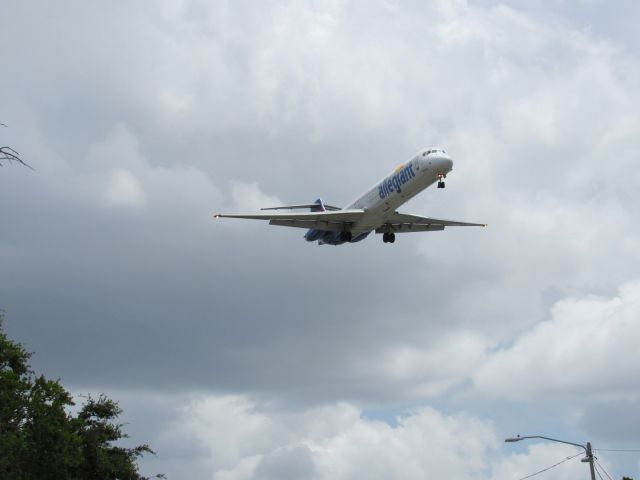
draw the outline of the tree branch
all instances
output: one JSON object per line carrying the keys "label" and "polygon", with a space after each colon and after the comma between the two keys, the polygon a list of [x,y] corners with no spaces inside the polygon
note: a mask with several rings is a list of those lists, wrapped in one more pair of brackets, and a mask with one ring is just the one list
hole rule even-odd
{"label": "tree branch", "polygon": [[3,146],[5,147],[0,147],[0,166],[3,166],[2,161],[5,160],[9,162],[9,163],[14,162],[18,163],[31,169],[32,170],[36,170],[20,158],[19,153],[12,148],[7,146]]}
{"label": "tree branch", "polygon": [[[3,146],[5,147],[0,147],[0,167],[3,166],[2,161],[5,160],[9,162],[9,163],[14,162],[18,163],[31,169],[32,170],[36,170],[20,158],[19,153],[12,148],[7,146]],[[0,123],[1,126],[7,127],[7,125],[3,123]]]}

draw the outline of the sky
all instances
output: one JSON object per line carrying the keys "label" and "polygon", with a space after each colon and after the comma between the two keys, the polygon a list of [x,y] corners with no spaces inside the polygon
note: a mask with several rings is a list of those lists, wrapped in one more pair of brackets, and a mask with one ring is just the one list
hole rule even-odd
{"label": "sky", "polygon": [[[538,478],[577,480],[589,475],[578,448],[549,441],[503,442],[512,435],[540,435],[594,446],[602,475],[640,477],[640,453],[609,450],[640,450],[640,359],[636,353],[640,330],[640,172],[640,58],[636,2],[595,0],[511,1],[156,1],[92,3],[64,0],[55,3],[9,0],[2,3],[1,144],[12,146],[35,171],[4,162],[0,170],[0,300],[8,334],[34,353],[34,369],[60,381],[77,396],[104,393],[121,402],[130,444],[149,443],[158,454],[140,460],[142,474],[210,480],[289,479],[421,479],[516,480],[574,456]],[[250,212],[266,206],[323,200],[331,205],[345,205],[423,147],[442,146],[455,161],[445,189],[428,189],[404,206],[402,212],[489,224],[487,229],[466,228],[399,236],[392,246],[375,234],[360,243],[331,247],[305,242],[300,231],[252,221],[212,220],[216,212]]]}

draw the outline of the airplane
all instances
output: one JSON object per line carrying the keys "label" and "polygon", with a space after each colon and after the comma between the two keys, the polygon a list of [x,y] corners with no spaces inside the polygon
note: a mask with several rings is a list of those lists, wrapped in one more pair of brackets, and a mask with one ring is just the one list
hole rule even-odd
{"label": "airplane", "polygon": [[215,214],[213,218],[233,218],[266,220],[271,225],[306,228],[304,237],[307,241],[322,244],[336,245],[360,242],[372,232],[382,235],[383,243],[395,243],[395,233],[437,231],[452,226],[487,226],[481,223],[471,223],[438,219],[400,213],[396,209],[437,181],[437,188],[445,188],[444,180],[453,167],[453,161],[442,148],[429,148],[421,151],[407,162],[400,165],[382,180],[343,208],[327,205],[319,197],[314,203],[262,208],[261,210],[286,210],[309,209],[309,212],[299,212],[259,214]]}

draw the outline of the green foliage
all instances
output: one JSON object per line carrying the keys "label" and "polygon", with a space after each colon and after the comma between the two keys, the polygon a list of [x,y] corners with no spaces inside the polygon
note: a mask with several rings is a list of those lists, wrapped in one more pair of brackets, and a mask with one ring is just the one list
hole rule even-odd
{"label": "green foliage", "polygon": [[122,411],[116,402],[102,395],[96,400],[89,396],[76,417],[68,413],[68,407],[74,405],[72,397],[58,381],[48,380],[43,376],[36,377],[28,363],[31,354],[25,351],[22,345],[8,339],[2,328],[3,317],[0,312],[0,476],[3,480],[90,479],[122,479],[135,480],[144,478],[139,475],[136,460],[145,453],[153,453],[147,444],[128,449],[113,444],[119,440],[128,436],[122,432],[122,424],[114,423]]}
{"label": "green foliage", "polygon": [[96,400],[90,397],[85,404],[74,421],[77,426],[77,430],[82,440],[82,450],[85,461],[82,466],[81,473],[81,478],[140,478],[137,474],[135,459],[145,453],[154,453],[146,444],[130,449],[114,446],[110,443],[128,436],[121,431],[122,424],[111,423],[120,415],[121,410],[117,403],[102,395]]}

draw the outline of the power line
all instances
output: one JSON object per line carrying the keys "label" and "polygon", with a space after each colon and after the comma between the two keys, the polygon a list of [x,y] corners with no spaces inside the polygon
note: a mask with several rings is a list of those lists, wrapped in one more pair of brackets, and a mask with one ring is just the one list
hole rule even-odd
{"label": "power line", "polygon": [[562,464],[577,457],[578,456],[582,455],[582,452],[570,457],[567,457],[563,460],[557,463],[546,468],[526,476],[519,479],[520,480],[524,480],[545,472]]}
{"label": "power line", "polygon": [[601,480],[605,480],[604,479],[600,472],[598,468],[594,466],[594,469],[597,474]]}
{"label": "power line", "polygon": [[594,449],[594,451],[611,452],[640,452],[640,449],[605,449],[597,448],[599,449]]}
{"label": "power line", "polygon": [[604,468],[598,461],[597,459],[594,459],[596,464],[603,470],[607,477],[611,480],[613,480],[612,478]]}

